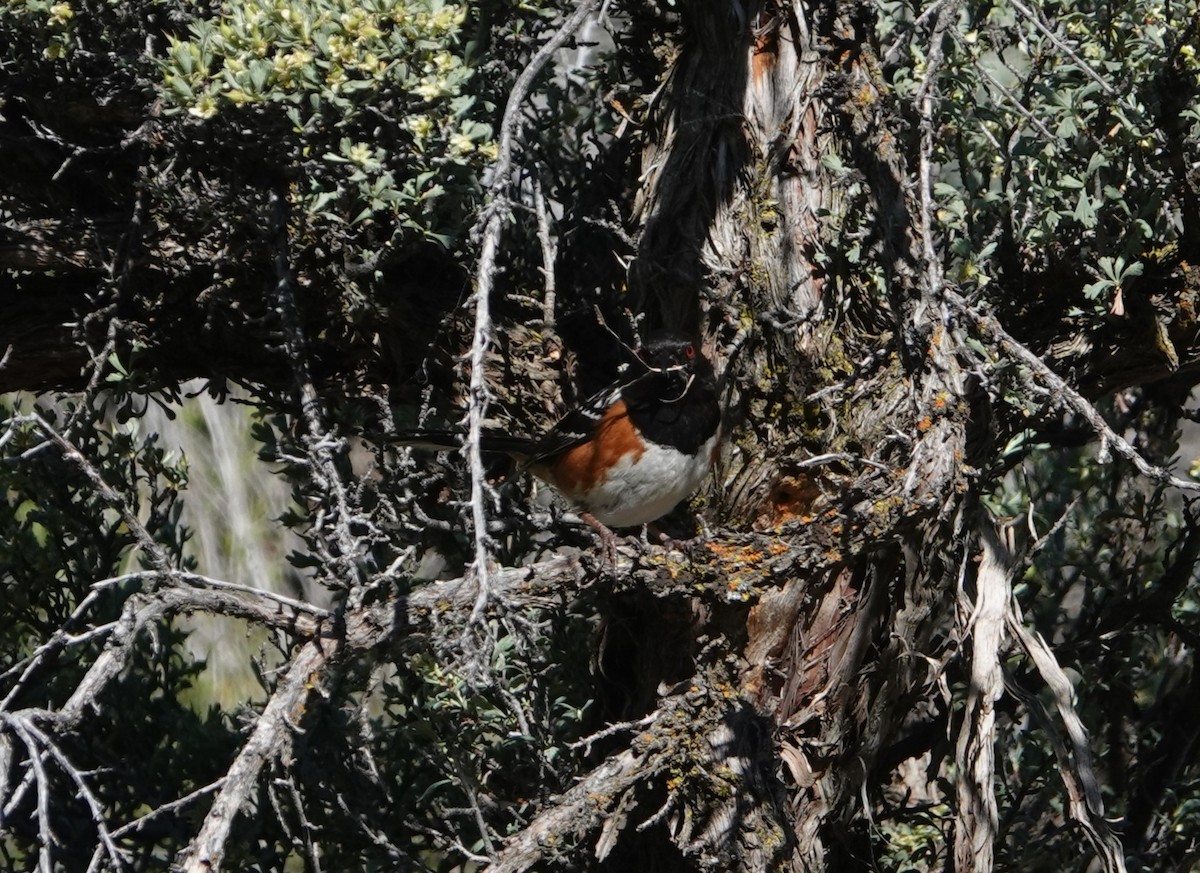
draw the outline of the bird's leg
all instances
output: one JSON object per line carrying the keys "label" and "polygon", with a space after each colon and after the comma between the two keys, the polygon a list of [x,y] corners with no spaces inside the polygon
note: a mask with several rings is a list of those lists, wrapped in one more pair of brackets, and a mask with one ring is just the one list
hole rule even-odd
{"label": "bird's leg", "polygon": [[616,567],[616,534],[610,529],[588,512],[581,512],[580,517],[597,531],[601,539],[604,556],[610,567]]}

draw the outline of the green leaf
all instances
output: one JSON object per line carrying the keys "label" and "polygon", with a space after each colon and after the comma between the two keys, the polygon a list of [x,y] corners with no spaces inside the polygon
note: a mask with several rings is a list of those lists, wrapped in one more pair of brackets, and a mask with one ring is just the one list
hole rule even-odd
{"label": "green leaf", "polygon": [[1090,229],[1095,227],[1097,223],[1097,212],[1095,203],[1086,191],[1081,191],[1074,210],[1073,215],[1084,227]]}

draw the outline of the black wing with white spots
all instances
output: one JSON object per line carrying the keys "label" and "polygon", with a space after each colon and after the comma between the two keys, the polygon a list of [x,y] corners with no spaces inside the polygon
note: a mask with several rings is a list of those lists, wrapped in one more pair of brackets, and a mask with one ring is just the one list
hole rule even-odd
{"label": "black wing with white spots", "polygon": [[615,383],[593,394],[565,415],[530,448],[529,461],[544,460],[588,440],[594,435],[596,426],[610,408],[621,399],[622,386]]}

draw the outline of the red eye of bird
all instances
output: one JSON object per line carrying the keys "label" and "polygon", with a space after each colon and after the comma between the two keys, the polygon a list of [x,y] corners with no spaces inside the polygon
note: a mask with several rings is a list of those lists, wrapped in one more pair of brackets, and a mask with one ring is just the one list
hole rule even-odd
{"label": "red eye of bird", "polygon": [[693,358],[695,354],[695,348],[693,344],[688,344],[685,348],[684,352],[685,356],[689,359]]}

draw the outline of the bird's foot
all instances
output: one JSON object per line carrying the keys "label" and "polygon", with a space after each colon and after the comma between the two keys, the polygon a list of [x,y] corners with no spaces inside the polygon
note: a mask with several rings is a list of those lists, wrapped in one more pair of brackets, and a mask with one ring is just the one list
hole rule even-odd
{"label": "bird's foot", "polygon": [[616,542],[617,538],[613,531],[589,513],[583,511],[579,516],[596,531],[600,537],[605,560],[611,569],[616,567]]}

